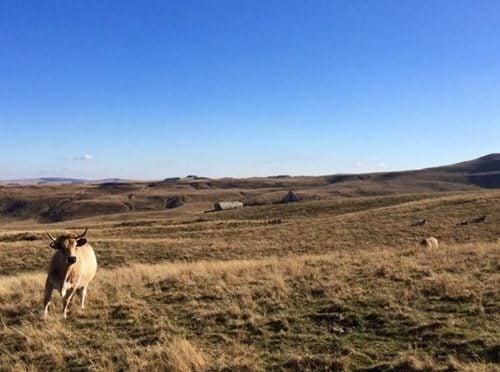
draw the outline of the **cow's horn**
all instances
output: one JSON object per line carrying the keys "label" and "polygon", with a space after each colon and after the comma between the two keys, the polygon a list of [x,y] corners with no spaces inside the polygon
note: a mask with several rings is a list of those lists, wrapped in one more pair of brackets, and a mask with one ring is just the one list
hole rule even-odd
{"label": "cow's horn", "polygon": [[85,236],[88,230],[88,228],[86,228],[84,232],[81,234],[77,236],[75,236],[75,239],[79,239]]}
{"label": "cow's horn", "polygon": [[54,242],[57,240],[53,237],[51,235],[48,231],[47,233],[48,237]]}

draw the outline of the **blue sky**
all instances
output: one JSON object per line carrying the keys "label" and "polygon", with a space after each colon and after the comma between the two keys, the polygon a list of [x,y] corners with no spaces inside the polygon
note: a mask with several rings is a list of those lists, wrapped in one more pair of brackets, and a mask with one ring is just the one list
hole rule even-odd
{"label": "blue sky", "polygon": [[500,151],[500,2],[475,0],[335,1],[191,1],[187,0],[151,1],[4,1],[0,2],[0,179],[52,176],[94,178],[115,177],[149,179],[195,174],[215,177],[284,174],[323,174],[408,169],[456,162]]}

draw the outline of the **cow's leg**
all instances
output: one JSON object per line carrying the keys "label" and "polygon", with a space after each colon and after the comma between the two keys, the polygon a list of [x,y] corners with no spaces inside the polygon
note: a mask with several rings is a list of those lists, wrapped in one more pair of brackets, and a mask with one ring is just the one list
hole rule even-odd
{"label": "cow's leg", "polygon": [[79,288],[77,291],[79,296],[81,300],[81,309],[84,310],[85,308],[85,302],[87,291],[87,286],[86,286]]}
{"label": "cow's leg", "polygon": [[65,294],[63,298],[63,316],[66,320],[67,316],[67,311],[70,304],[72,298],[75,292],[75,288],[71,288],[66,291],[65,290]]}
{"label": "cow's leg", "polygon": [[44,318],[47,316],[48,312],[48,308],[51,302],[52,293],[54,288],[48,277],[45,284],[44,304],[44,309],[43,316]]}
{"label": "cow's leg", "polygon": [[[81,287],[76,290],[76,294],[77,294],[79,298],[80,296],[80,302],[82,298],[82,295],[83,287]],[[82,308],[83,310],[83,307]]]}

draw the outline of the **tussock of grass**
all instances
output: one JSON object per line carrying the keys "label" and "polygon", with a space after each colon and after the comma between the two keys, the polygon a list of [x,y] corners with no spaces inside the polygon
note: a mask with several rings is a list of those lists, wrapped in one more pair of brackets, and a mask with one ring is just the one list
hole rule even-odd
{"label": "tussock of grass", "polygon": [[206,358],[198,349],[194,344],[181,337],[177,337],[166,343],[159,343],[155,345],[146,347],[142,350],[138,350],[132,355],[127,356],[127,367],[134,370],[166,370],[178,372],[189,371],[203,371],[207,369]]}

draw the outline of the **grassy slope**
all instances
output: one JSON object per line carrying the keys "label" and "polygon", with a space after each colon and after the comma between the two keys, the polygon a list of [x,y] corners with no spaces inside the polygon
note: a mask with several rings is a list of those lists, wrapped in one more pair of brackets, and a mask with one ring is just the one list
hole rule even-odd
{"label": "grassy slope", "polygon": [[[100,264],[104,267],[115,267],[136,263],[154,263],[161,261],[223,260],[257,258],[295,254],[322,254],[342,249],[357,248],[361,243],[366,248],[392,245],[401,246],[413,245],[424,237],[431,235],[437,236],[445,243],[485,241],[494,241],[499,237],[500,215],[500,192],[481,192],[442,196],[420,200],[420,195],[414,200],[407,196],[383,198],[355,198],[346,200],[318,202],[314,201],[288,205],[264,206],[217,213],[190,213],[174,217],[170,214],[147,214],[137,213],[135,220],[123,221],[123,215],[108,216],[107,221],[96,221],[92,219],[47,225],[29,223],[0,228],[0,275],[11,275],[18,272],[45,269],[51,253],[43,231],[50,226],[52,232],[89,226],[89,238],[96,250]],[[483,214],[488,213],[487,223],[460,227],[454,227],[458,220]],[[14,240],[28,229],[34,232],[36,240],[32,241]],[[415,228],[409,225],[418,218],[426,218],[430,221],[426,226]],[[269,218],[285,218],[285,223],[278,225],[268,224]]]}
{"label": "grassy slope", "polygon": [[361,250],[316,256],[301,256],[277,259],[150,265],[101,271],[89,294],[87,311],[73,309],[69,321],[63,321],[59,313],[60,300],[47,321],[40,320],[40,292],[43,274],[28,274],[3,280],[0,289],[0,315],[2,320],[0,365],[5,369],[56,369],[63,368],[86,369],[156,368],[199,369],[245,368],[254,369],[283,368],[287,369],[374,368],[382,369],[401,368],[449,367],[493,370],[498,359],[499,345],[498,244],[474,244],[429,251],[416,248],[401,249]]}
{"label": "grassy slope", "polygon": [[[499,359],[499,261],[500,191],[476,191],[456,194],[424,194],[311,201],[289,205],[262,206],[218,213],[203,213],[203,204],[189,204],[176,210],[127,213],[47,225],[31,221],[15,221],[0,225],[0,274],[9,276],[0,277],[0,369],[123,369],[169,368],[179,370],[212,368],[287,369],[424,368],[434,366],[493,370]],[[101,268],[89,294],[88,310],[81,312],[74,303],[69,321],[61,320],[59,298],[48,322],[40,321],[44,269],[52,253],[42,232],[49,226],[52,232],[77,229],[89,225],[89,237],[96,250]],[[430,235],[439,236],[442,244],[438,251],[424,251],[415,245],[421,238]],[[488,214],[487,223],[456,227],[457,220]],[[412,221],[426,217],[430,223],[420,228],[410,227]],[[275,226],[267,222],[274,218],[285,219],[284,223]]]}

